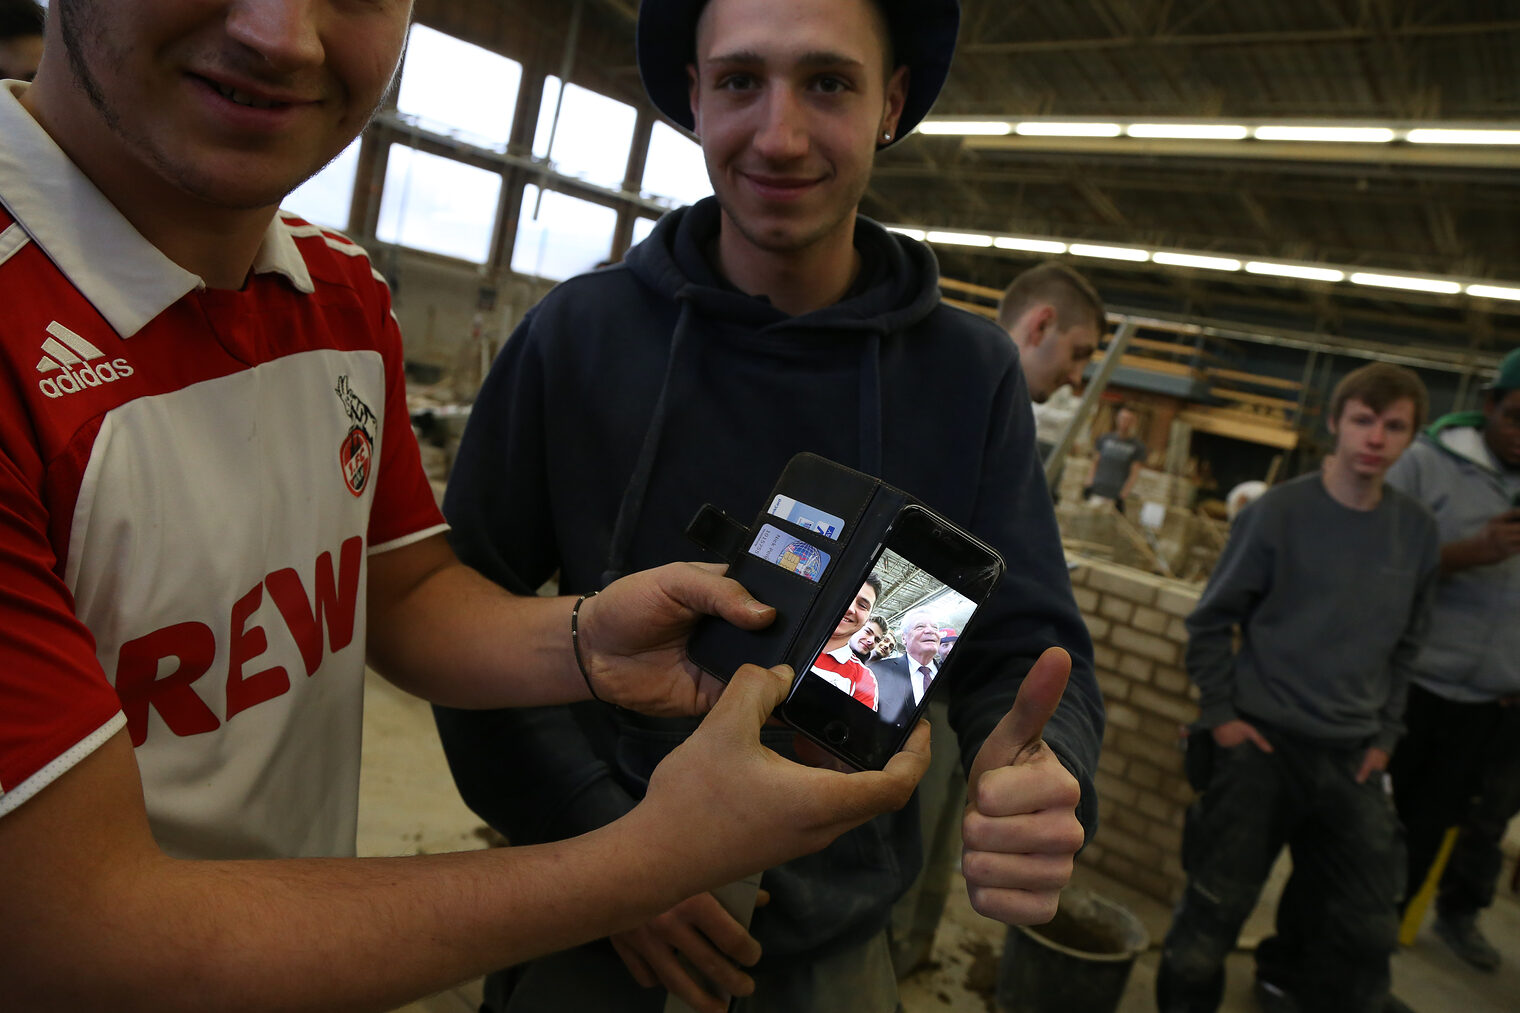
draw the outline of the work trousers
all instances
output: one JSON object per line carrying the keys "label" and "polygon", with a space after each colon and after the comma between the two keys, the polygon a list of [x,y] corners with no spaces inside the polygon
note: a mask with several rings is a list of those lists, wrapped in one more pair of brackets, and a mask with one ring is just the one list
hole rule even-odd
{"label": "work trousers", "polygon": [[1468,917],[1491,904],[1502,863],[1501,842],[1509,821],[1520,811],[1520,705],[1504,706],[1496,702],[1468,703],[1453,702],[1416,685],[1410,687],[1405,719],[1408,729],[1390,765],[1398,811],[1408,837],[1408,882],[1411,895],[1423,884],[1449,826],[1462,828],[1439,885],[1437,908],[1442,917]]}
{"label": "work trousers", "polygon": [[948,703],[935,699],[926,710],[936,748],[932,752],[930,766],[918,787],[921,834],[925,853],[924,866],[904,896],[893,906],[889,931],[893,964],[900,979],[929,958],[937,929],[942,918],[955,870],[959,867],[962,847],[961,829],[967,797],[965,779],[956,738],[948,720]]}
{"label": "work trousers", "polygon": [[1397,940],[1397,903],[1403,891],[1404,858],[1401,835],[1384,776],[1376,773],[1361,785],[1354,782],[1368,744],[1336,745],[1308,741],[1253,722],[1275,749],[1269,754],[1250,742],[1225,750],[1201,739],[1213,754],[1203,795],[1189,808],[1182,852],[1188,882],[1165,940],[1156,987],[1160,1013],[1210,1013],[1218,1008],[1224,988],[1224,964],[1283,845],[1290,848],[1294,869],[1277,914],[1277,937],[1265,942],[1258,954],[1258,975],[1291,991],[1304,1011],[1334,1010],[1338,1013],[1381,1013],[1389,988],[1389,959]]}

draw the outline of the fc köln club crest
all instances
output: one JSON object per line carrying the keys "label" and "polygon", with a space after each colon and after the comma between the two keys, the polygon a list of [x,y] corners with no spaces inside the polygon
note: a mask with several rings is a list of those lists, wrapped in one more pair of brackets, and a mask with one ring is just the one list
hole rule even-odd
{"label": "fc k\u00f6ln club crest", "polygon": [[362,495],[372,473],[374,450],[372,430],[378,420],[365,402],[354,392],[346,375],[339,378],[335,391],[351,423],[350,428],[340,444],[339,457],[341,471],[346,487],[355,496]]}

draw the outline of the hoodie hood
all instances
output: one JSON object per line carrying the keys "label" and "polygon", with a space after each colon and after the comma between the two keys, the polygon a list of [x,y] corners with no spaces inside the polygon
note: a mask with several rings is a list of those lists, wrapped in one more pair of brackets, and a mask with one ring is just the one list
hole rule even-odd
{"label": "hoodie hood", "polygon": [[661,218],[648,238],[630,251],[625,262],[643,284],[707,317],[751,330],[803,330],[823,332],[815,336],[827,338],[828,332],[884,334],[909,328],[927,316],[940,302],[937,263],[927,246],[889,231],[865,216],[857,216],[854,243],[862,258],[862,272],[849,293],[837,303],[794,318],[775,307],[766,298],[744,294],[719,276],[707,257],[718,236],[721,211],[715,196],[669,213]]}
{"label": "hoodie hood", "polygon": [[852,463],[867,474],[880,475],[883,467],[882,340],[888,335],[908,329],[928,317],[940,303],[937,263],[927,247],[889,232],[871,220],[858,216],[854,240],[861,257],[861,270],[850,291],[839,302],[799,316],[789,316],[765,298],[742,293],[719,275],[707,257],[718,236],[721,212],[715,196],[665,215],[645,241],[630,251],[625,264],[639,281],[681,307],[670,342],[665,372],[649,426],[615,522],[603,586],[627,572],[632,544],[659,460],[673,393],[685,374],[694,372],[693,354],[687,347],[695,330],[743,345],[836,343],[837,351],[858,356],[857,459]]}
{"label": "hoodie hood", "polygon": [[1480,410],[1447,414],[1438,419],[1427,428],[1424,435],[1438,449],[1491,472],[1498,472],[1496,463],[1483,438],[1482,429],[1486,418]]}

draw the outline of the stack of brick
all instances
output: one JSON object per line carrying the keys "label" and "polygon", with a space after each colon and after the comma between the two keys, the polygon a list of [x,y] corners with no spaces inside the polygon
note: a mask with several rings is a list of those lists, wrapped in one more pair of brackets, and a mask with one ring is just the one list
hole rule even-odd
{"label": "stack of brick", "polygon": [[1082,559],[1072,573],[1074,592],[1093,638],[1097,675],[1109,716],[1097,778],[1101,827],[1080,859],[1164,903],[1174,902],[1185,884],[1179,857],[1184,813],[1193,796],[1183,771],[1182,727],[1197,718],[1196,696],[1181,665],[1187,637],[1182,620],[1195,606],[1201,588],[1099,560]]}
{"label": "stack of brick", "polygon": [[1142,468],[1132,489],[1132,498],[1141,501],[1157,502],[1166,506],[1191,510],[1196,498],[1196,483],[1185,476],[1171,474],[1148,468]]}

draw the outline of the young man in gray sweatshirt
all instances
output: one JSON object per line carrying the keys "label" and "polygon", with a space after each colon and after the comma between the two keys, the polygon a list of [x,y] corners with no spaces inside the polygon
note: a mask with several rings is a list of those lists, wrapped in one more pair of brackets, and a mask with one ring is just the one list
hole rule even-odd
{"label": "young man in gray sweatshirt", "polygon": [[1223,964],[1282,846],[1290,847],[1295,869],[1278,910],[1277,934],[1258,949],[1258,984],[1266,999],[1292,1000],[1299,1009],[1380,1013],[1386,1000],[1404,870],[1401,838],[1384,771],[1399,734],[1411,659],[1416,651],[1440,557],[1435,521],[1419,503],[1383,484],[1386,471],[1409,445],[1425,416],[1427,397],[1419,377],[1400,367],[1375,363],[1352,372],[1335,389],[1327,418],[1335,445],[1320,471],[1283,483],[1242,512],[1198,606],[1188,619],[1187,671],[1200,691],[1200,718],[1190,746],[1190,771],[1203,794],[1189,812],[1182,853],[1189,881],[1165,941],[1157,987],[1161,1013],[1216,1010],[1224,984]]}

